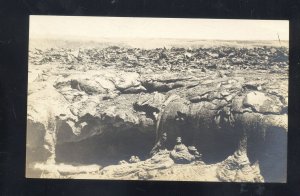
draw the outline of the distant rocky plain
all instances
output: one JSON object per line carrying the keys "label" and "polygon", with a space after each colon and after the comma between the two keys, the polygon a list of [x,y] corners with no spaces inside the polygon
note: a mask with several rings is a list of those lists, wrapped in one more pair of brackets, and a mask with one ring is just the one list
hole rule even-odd
{"label": "distant rocky plain", "polygon": [[26,156],[26,178],[69,178],[92,179],[136,180],[216,181],[237,182],[285,182],[287,166],[288,101],[288,43],[283,41],[215,41],[171,40],[163,42],[140,41],[138,46],[129,42],[68,42],[60,40],[30,40],[28,80],[27,133]]}

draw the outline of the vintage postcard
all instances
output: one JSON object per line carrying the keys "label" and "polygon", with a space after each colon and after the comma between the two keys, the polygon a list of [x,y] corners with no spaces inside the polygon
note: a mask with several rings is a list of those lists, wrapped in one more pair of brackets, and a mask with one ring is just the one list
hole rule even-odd
{"label": "vintage postcard", "polygon": [[287,161],[289,40],[289,22],[284,20],[246,20],[110,17],[40,16],[30,16],[28,86],[26,160],[26,178],[37,178],[97,179],[124,180],[195,181],[234,182],[286,182]]}

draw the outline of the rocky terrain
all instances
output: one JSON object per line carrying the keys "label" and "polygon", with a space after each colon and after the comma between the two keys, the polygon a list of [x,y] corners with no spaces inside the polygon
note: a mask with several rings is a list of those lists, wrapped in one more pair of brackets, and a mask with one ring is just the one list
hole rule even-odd
{"label": "rocky terrain", "polygon": [[98,48],[30,48],[29,55],[28,99],[26,177],[143,180],[226,181],[249,182],[286,182],[288,84],[288,47],[268,46],[238,47],[234,46],[194,47],[176,47],[147,49],[116,45]]}

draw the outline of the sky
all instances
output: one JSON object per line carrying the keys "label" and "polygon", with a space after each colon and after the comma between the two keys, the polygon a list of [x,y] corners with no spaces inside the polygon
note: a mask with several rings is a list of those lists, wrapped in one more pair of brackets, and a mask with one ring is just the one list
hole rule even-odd
{"label": "sky", "polygon": [[289,40],[289,24],[288,20],[239,20],[217,19],[202,19],[156,18],[113,17],[61,16],[36,16],[32,15],[30,18],[30,38],[63,38],[63,39],[75,37],[84,39],[107,38],[159,38],[182,39],[200,39],[223,40],[278,40],[278,35],[281,40]]}

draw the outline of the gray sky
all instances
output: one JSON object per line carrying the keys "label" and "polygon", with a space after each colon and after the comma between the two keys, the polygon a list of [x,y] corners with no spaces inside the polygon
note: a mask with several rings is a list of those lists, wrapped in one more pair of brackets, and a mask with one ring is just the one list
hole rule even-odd
{"label": "gray sky", "polygon": [[93,38],[169,38],[174,39],[178,38],[191,39],[208,39],[231,40],[277,40],[277,33],[281,40],[289,40],[289,22],[286,20],[238,20],[216,19],[182,19],[160,18],[144,18],[122,17],[96,17],[62,16],[30,16],[30,38],[59,38],[74,37],[86,39]]}

